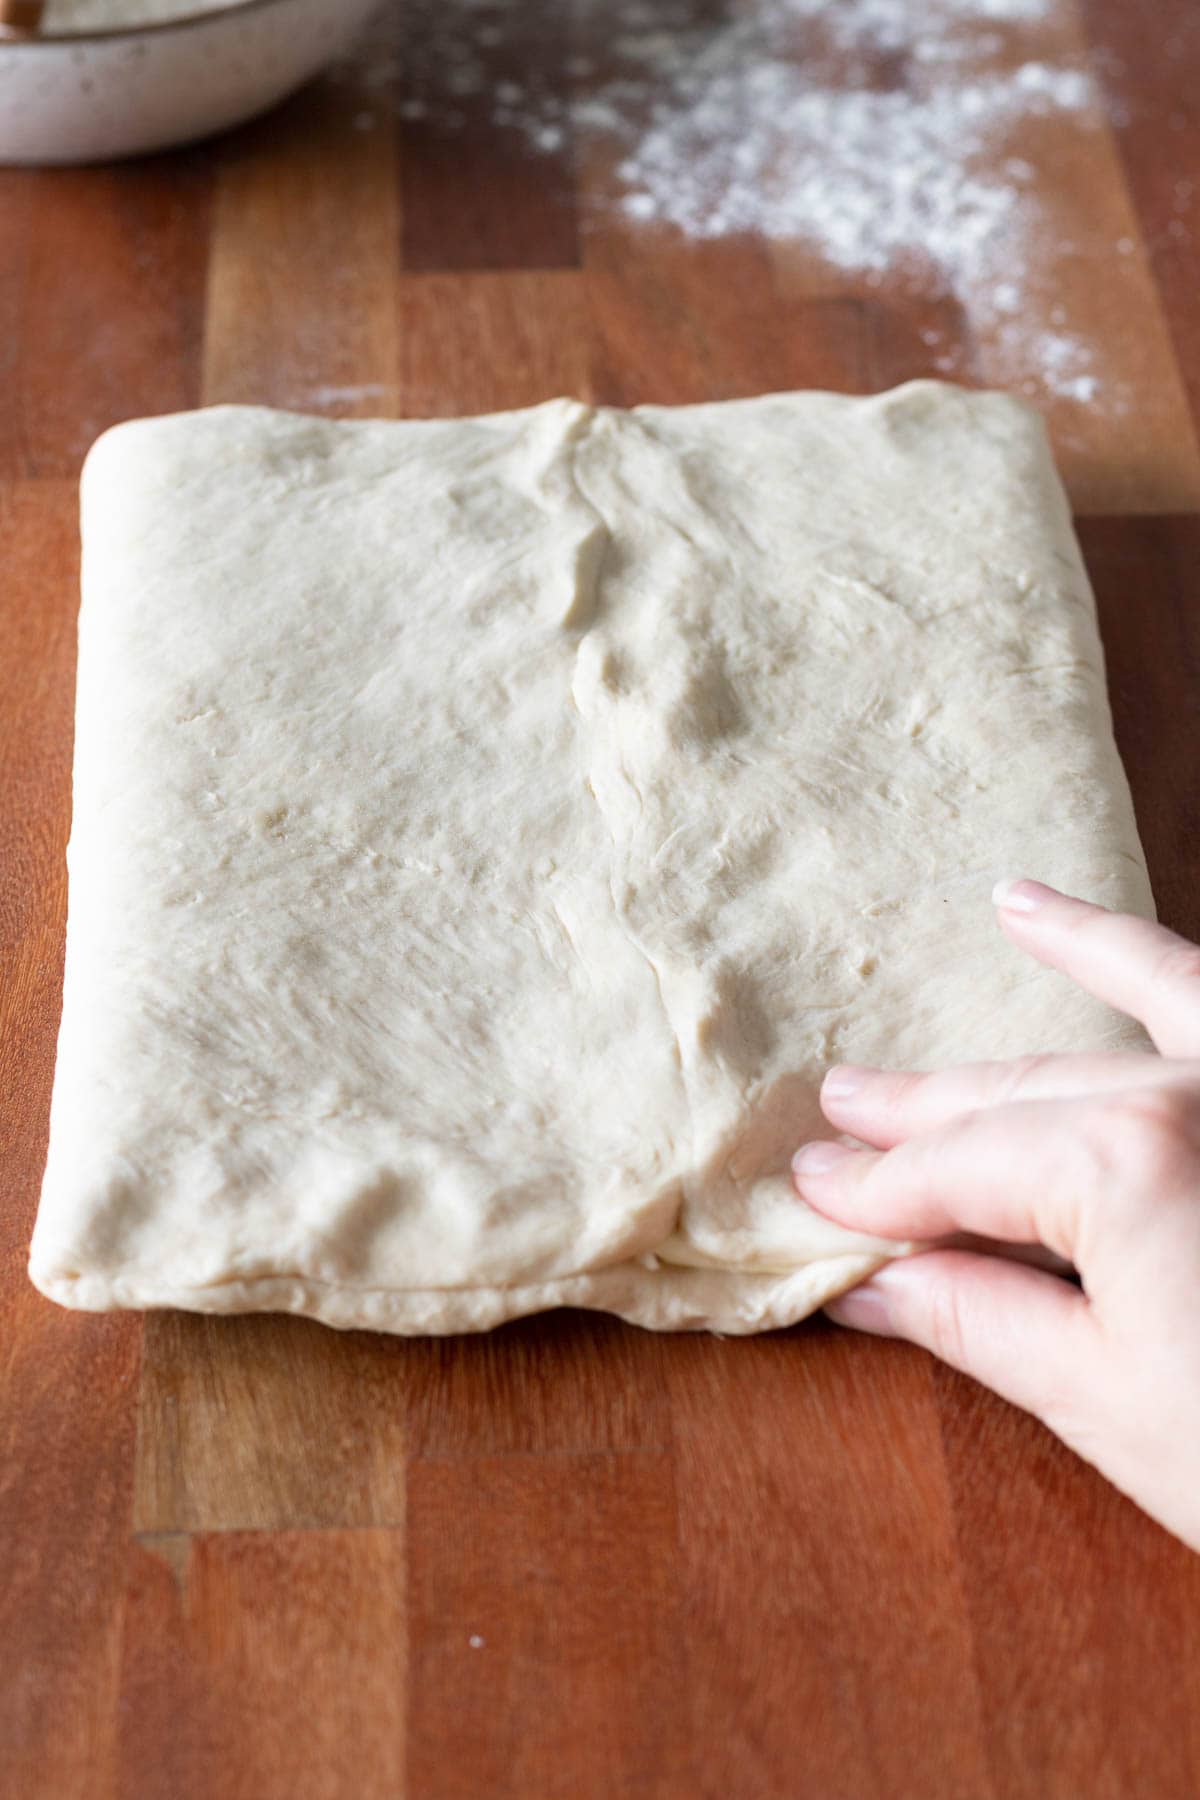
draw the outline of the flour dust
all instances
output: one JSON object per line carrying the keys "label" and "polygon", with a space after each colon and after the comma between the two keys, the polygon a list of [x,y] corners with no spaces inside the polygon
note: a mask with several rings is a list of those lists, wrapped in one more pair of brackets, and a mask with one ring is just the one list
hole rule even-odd
{"label": "flour dust", "polygon": [[[1046,207],[1044,174],[1020,152],[1044,120],[1068,121],[1070,132],[1095,133],[1099,116],[1093,76],[1063,45],[1061,0],[598,0],[576,0],[572,7],[513,5],[510,0],[409,0],[383,16],[365,79],[370,100],[353,124],[369,130],[383,111],[445,133],[480,123],[518,134],[533,154],[573,154],[606,173],[589,202],[621,213],[631,227],[668,227],[697,240],[747,233],[806,246],[813,257],[873,287],[899,278],[926,295],[954,296],[971,334],[987,344],[989,378],[1031,395],[1124,411],[1127,401],[1118,384],[1104,382],[1092,346],[1059,306],[1047,312],[1043,290],[1056,260],[1075,248]],[[936,372],[954,371],[954,350],[931,331],[926,338]],[[1132,255],[1134,244],[1121,239],[1111,251]]]}

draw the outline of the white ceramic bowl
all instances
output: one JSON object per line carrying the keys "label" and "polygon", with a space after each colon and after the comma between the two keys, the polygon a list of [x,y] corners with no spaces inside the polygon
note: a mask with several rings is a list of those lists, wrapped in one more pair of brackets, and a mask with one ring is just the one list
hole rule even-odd
{"label": "white ceramic bowl", "polygon": [[0,163],[59,164],[102,161],[165,148],[223,130],[264,110],[307,81],[351,42],[379,0],[238,0],[234,4],[156,24],[68,35],[0,41]]}

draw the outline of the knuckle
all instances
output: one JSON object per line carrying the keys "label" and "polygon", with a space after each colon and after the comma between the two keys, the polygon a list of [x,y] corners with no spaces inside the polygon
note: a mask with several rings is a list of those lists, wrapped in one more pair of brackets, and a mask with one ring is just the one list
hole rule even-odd
{"label": "knuckle", "polygon": [[1086,903],[1071,902],[1066,908],[1059,909],[1056,918],[1056,926],[1068,937],[1085,942],[1096,939],[1097,933],[1103,933],[1112,923],[1113,916]]}
{"label": "knuckle", "polygon": [[1097,1404],[1098,1398],[1091,1390],[1084,1370],[1082,1379],[1059,1371],[1045,1381],[1036,1409],[1038,1415],[1053,1432],[1078,1453],[1093,1461],[1097,1460],[1092,1446],[1103,1432],[1097,1429],[1109,1423],[1104,1407]]}
{"label": "knuckle", "polygon": [[1151,977],[1157,986],[1167,989],[1189,987],[1200,990],[1200,947],[1184,942],[1169,944],[1158,954]]}
{"label": "knuckle", "polygon": [[1017,1058],[1002,1067],[997,1082],[997,1098],[1002,1104],[1020,1098],[1051,1063],[1053,1059],[1046,1054],[1029,1054]]}
{"label": "knuckle", "polygon": [[961,1293],[952,1279],[938,1279],[932,1283],[929,1291],[927,1323],[930,1348],[943,1360],[961,1368],[967,1361],[969,1338],[968,1323]]}
{"label": "knuckle", "polygon": [[928,1089],[930,1078],[925,1072],[897,1072],[890,1077],[889,1091],[887,1097],[891,1110],[897,1113],[906,1113],[918,1104]]}
{"label": "knuckle", "polygon": [[1200,1110],[1194,1097],[1180,1089],[1168,1087],[1152,1092],[1121,1096],[1106,1104],[1099,1120],[1099,1145],[1107,1175],[1156,1187],[1173,1185],[1183,1179],[1195,1179],[1200,1162]]}

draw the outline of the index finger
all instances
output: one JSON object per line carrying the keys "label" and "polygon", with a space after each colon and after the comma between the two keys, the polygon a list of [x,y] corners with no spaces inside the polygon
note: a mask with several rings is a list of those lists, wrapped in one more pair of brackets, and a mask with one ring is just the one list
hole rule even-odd
{"label": "index finger", "polygon": [[1200,948],[1162,926],[1134,915],[1113,913],[1032,880],[999,883],[992,897],[1006,936],[1042,963],[1060,970],[1089,992],[1143,1023],[1160,1051],[1167,1056],[1193,1056],[1200,1052]]}
{"label": "index finger", "polygon": [[1031,1100],[956,1118],[942,1128],[881,1152],[820,1140],[801,1147],[793,1161],[793,1181],[802,1198],[817,1211],[843,1225],[887,1238],[937,1239],[961,1230],[1013,1243],[1040,1243],[1073,1261],[1081,1200],[1105,1192],[1110,1156],[1096,1140],[1097,1106],[1091,1099],[1066,1101]]}

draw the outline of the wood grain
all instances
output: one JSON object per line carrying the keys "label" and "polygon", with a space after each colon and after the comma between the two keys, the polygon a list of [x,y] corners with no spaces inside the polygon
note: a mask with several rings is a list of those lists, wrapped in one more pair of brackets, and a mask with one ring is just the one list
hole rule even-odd
{"label": "wood grain", "polygon": [[674,1472],[669,1454],[649,1453],[517,1456],[414,1463],[409,1483],[411,1683],[409,1791],[430,1800],[496,1799],[605,1800],[613,1794],[670,1795],[694,1792],[684,1706],[686,1642],[677,1608]]}
{"label": "wood grain", "polygon": [[[1092,372],[1111,401],[1099,407],[1066,394],[1053,397],[1047,411],[1056,449],[1077,513],[1149,512],[1194,509],[1200,504],[1200,449],[1156,286],[1146,257],[1142,233],[1104,115],[1095,109],[1023,118],[997,154],[1019,158],[1033,169],[1043,219],[1037,253],[1023,279],[1023,336],[1036,326],[1049,333],[1061,328],[1095,348]],[[1038,51],[1077,66],[1086,66],[1085,38],[1072,8],[1053,9],[1038,31]],[[1036,384],[1037,371],[1014,367],[1011,349],[999,351],[985,335],[977,345],[976,368],[984,383]],[[1013,62],[1023,54],[1019,40],[1010,52]],[[1114,409],[1122,429],[1112,430]]]}
{"label": "wood grain", "polygon": [[[208,162],[194,153],[183,152],[146,163],[25,175],[28,208],[4,243],[3,264],[12,259],[16,297],[9,302],[13,319],[10,353],[20,347],[0,408],[0,476],[74,477],[90,443],[108,426],[127,417],[186,408],[198,403],[211,173]],[[19,177],[10,171],[3,177],[10,194]]]}
{"label": "wood grain", "polygon": [[1200,739],[1200,517],[1088,518],[1080,523],[1081,542],[1095,592],[1109,670],[1109,689],[1118,744],[1131,785],[1137,818],[1161,918],[1175,929],[1200,941],[1200,791],[1197,786],[1195,746]]}
{"label": "wood grain", "polygon": [[359,1531],[239,1533],[142,1538],[130,1548],[121,1685],[122,1699],[116,1793],[142,1800],[180,1800],[181,1796],[221,1796],[221,1800],[258,1800],[277,1793],[301,1800],[351,1800],[351,1796],[396,1796],[404,1793],[406,1672],[404,1537],[396,1531]]}
{"label": "wood grain", "polygon": [[0,478],[14,479],[24,472],[23,421],[13,396],[21,374],[23,358],[23,319],[28,287],[29,262],[34,190],[26,174],[0,169],[0,241],[6,248],[0,260],[0,391],[8,396],[7,403],[0,407]]}
{"label": "wood grain", "polygon": [[1171,335],[1172,350],[1195,417],[1200,410],[1200,344],[1195,327],[1195,296],[1200,278],[1200,28],[1200,13],[1190,0],[1160,0],[1153,10],[1153,45],[1146,42],[1148,15],[1140,8],[1114,4],[1112,0],[1079,0],[1096,81],[1106,98],[1113,138],[1140,229],[1141,237]]}
{"label": "wood grain", "polygon": [[406,416],[422,417],[519,408],[562,395],[594,398],[592,330],[583,278],[576,270],[521,270],[517,272],[415,275],[404,279],[398,293],[399,367],[399,411]]}
{"label": "wood grain", "polygon": [[705,1746],[696,1791],[708,1796],[802,1792],[853,1800],[904,1793],[947,1797],[988,1792],[971,1634],[957,1579],[958,1552],[927,1360],[902,1345],[883,1345],[868,1363],[857,1344],[829,1326],[809,1325],[796,1332],[727,1345],[718,1362],[701,1339],[668,1344],[669,1390],[675,1433],[683,1632],[689,1646],[687,1709],[689,1738]]}
{"label": "wood grain", "polygon": [[[1030,190],[1038,206],[1029,228],[1034,247],[1019,268],[1022,315],[1015,335],[972,324],[941,270],[917,268],[838,275],[838,290],[862,305],[879,358],[866,359],[863,385],[871,388],[920,375],[1007,387],[1039,405],[1077,513],[1154,513],[1195,508],[1200,502],[1200,454],[1194,421],[1139,214],[1132,203],[1114,136],[1097,107],[1025,116],[993,147],[996,161],[1017,160],[1032,172]],[[959,43],[959,80],[991,80],[1027,60],[1051,58],[1066,68],[1087,68],[1085,33],[1071,6],[1053,7],[1029,31],[1006,34],[1007,51],[997,54],[993,34],[976,30],[977,55],[969,54],[969,37]],[[1029,356],[1061,334],[1092,348],[1088,372],[1105,398],[1100,404],[1059,391]],[[829,293],[831,272],[812,245],[782,242],[769,249],[779,289],[805,304]],[[1151,131],[1157,142],[1168,122],[1157,109]],[[1100,95],[1106,90],[1103,62],[1094,71]],[[1095,9],[1108,17],[1118,10],[1101,2]],[[1127,12],[1126,40],[1136,27]]]}
{"label": "wood grain", "polygon": [[[983,1742],[996,1794],[1027,1793],[1060,1800],[1118,1800],[1133,1794],[1187,1795],[1200,1787],[1200,1609],[1200,1559],[1134,1514],[1133,1508],[1036,1423],[949,1370],[935,1369],[949,1489],[958,1525],[959,1577],[968,1612],[983,1711]],[[1147,1581],[1157,1598],[1146,1607]]]}
{"label": "wood grain", "polygon": [[432,63],[425,85],[418,91],[406,81],[405,38],[400,36],[398,77],[401,115],[420,109],[420,117],[401,124],[401,188],[403,200],[403,260],[406,271],[571,269],[580,259],[570,127],[561,127],[561,140],[553,150],[534,150],[521,130],[495,121],[494,95],[508,84],[522,95],[532,87],[562,91],[568,39],[566,9],[526,5],[507,7],[503,29],[490,49],[479,31],[451,34],[448,49],[486,57],[486,78],[472,91],[462,92],[457,79],[463,58],[452,54]]}
{"label": "wood grain", "polygon": [[[407,1381],[410,1445],[413,1456],[439,1458],[553,1454],[670,1448],[672,1426],[659,1343],[608,1318],[562,1311],[510,1325],[484,1336],[407,1346],[403,1360]],[[514,1408],[508,1398],[520,1392],[522,1403]]]}
{"label": "wood grain", "polygon": [[760,242],[731,239],[691,245],[673,236],[654,240],[614,223],[605,234],[588,237],[585,261],[589,298],[598,336],[597,397],[610,404],[685,404],[719,400],[777,388],[828,385],[857,389],[865,384],[862,312],[833,295],[824,306],[802,306],[779,289],[769,249]]}
{"label": "wood grain", "polygon": [[[212,145],[110,169],[0,174],[0,1163],[0,1289],[0,1790],[18,1800],[397,1799],[468,1795],[999,1800],[1120,1796],[1188,1800],[1200,1790],[1200,1560],[1189,1556],[1025,1417],[904,1347],[859,1341],[819,1325],[752,1342],[654,1338],[609,1320],[559,1313],[473,1339],[411,1344],[284,1319],[94,1318],[55,1310],[29,1288],[23,1266],[44,1149],[61,969],[75,612],[75,480],[86,445],[115,418],[223,399],[354,415],[455,413],[521,406],[564,392],[614,403],[706,401],[789,385],[866,391],[926,373],[1021,384],[953,284],[848,276],[800,245],[740,237],[705,244],[632,222],[613,205],[612,154],[569,136],[538,155],[486,103],[502,78],[563,94],[580,55],[603,68],[614,29],[607,10],[517,0],[486,44],[487,8],[465,14],[489,73],[482,92],[456,95],[453,64],[419,52],[420,8],[382,15],[366,52],[268,118]],[[1191,192],[1200,144],[1200,26],[1188,0],[1164,0],[1154,17],[1114,0],[1064,0],[1003,34],[1011,56],[1062,55],[1089,69],[1109,114],[1043,120],[1020,144],[1052,228],[1027,273],[1032,325],[1086,336],[1116,410],[1053,399],[1048,418],[1078,506],[1106,642],[1115,720],[1164,917],[1200,937],[1200,838],[1193,750],[1200,707],[1200,344]],[[690,0],[678,15],[700,32],[728,15],[722,0]],[[905,71],[882,56],[870,79],[894,86]]]}
{"label": "wood grain", "polygon": [[366,1333],[336,1334],[310,1321],[261,1317],[210,1319],[160,1312],[146,1320],[139,1400],[133,1524],[140,1533],[283,1529],[293,1527],[401,1525],[404,1517],[405,1393],[395,1345]]}
{"label": "wood grain", "polygon": [[65,893],[64,853],[68,794],[77,573],[74,485],[47,482],[0,488],[0,639],[4,705],[0,709],[0,950],[0,1096],[4,1182],[0,1224],[0,1607],[6,1650],[0,1663],[0,1791],[32,1800],[83,1800],[89,1776],[110,1792],[118,1688],[119,1596],[129,1513],[140,1320],[63,1314],[44,1303],[26,1281],[25,1263],[44,1151],[60,992]]}
{"label": "wood grain", "polygon": [[230,138],[219,150],[204,335],[203,401],[263,404],[340,416],[387,415],[395,410],[396,348],[395,283],[398,271],[398,202],[393,134],[382,124],[368,133],[355,129],[356,97],[341,88],[312,92]]}

